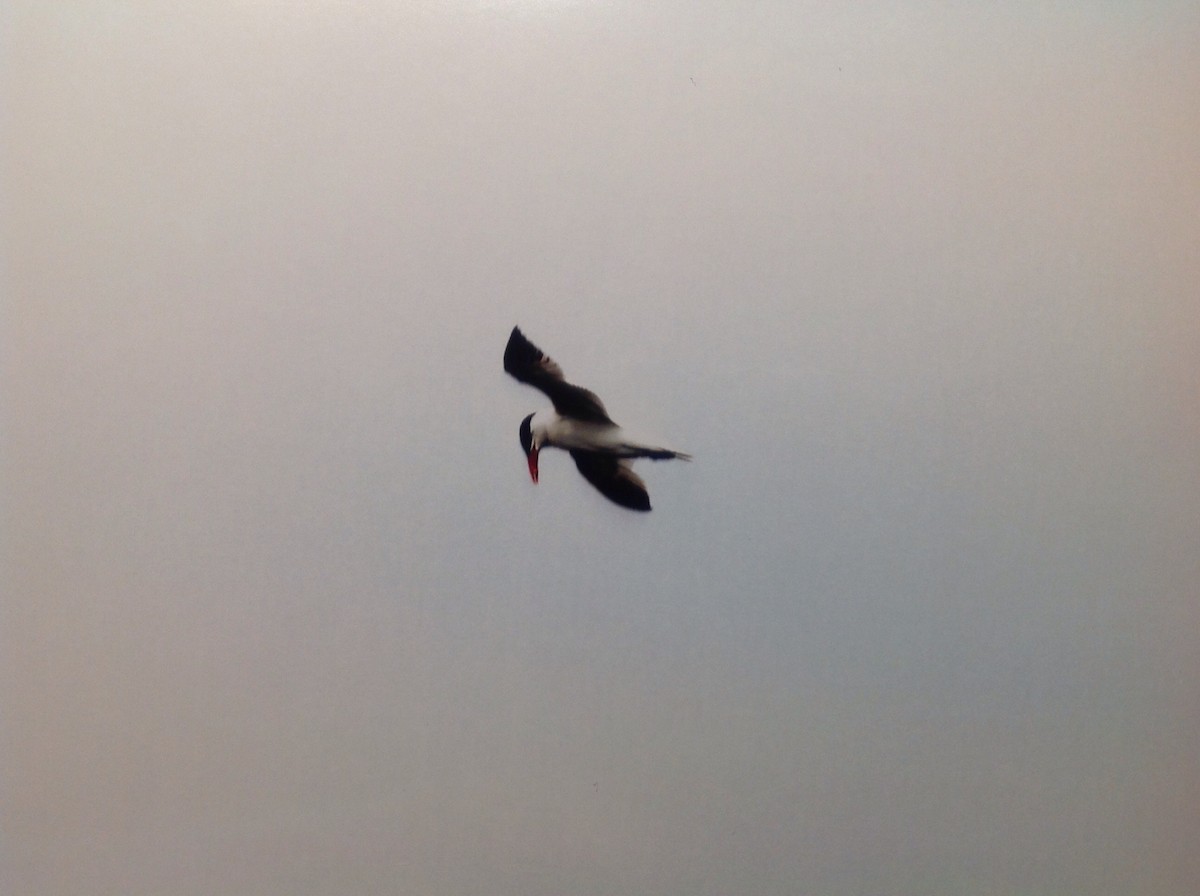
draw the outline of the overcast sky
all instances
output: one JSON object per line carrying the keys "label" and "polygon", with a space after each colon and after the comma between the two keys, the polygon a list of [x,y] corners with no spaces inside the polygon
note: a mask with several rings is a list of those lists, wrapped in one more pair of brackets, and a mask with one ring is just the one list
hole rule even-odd
{"label": "overcast sky", "polygon": [[[0,17],[4,83],[3,274],[3,892],[14,894],[557,896],[841,896],[1182,896],[1200,891],[1200,11],[1194,2],[931,4],[632,2],[40,3],[11,2]],[[696,455],[693,464],[640,462],[656,510],[641,516],[607,503],[552,451],[534,487],[516,441],[519,419],[547,402],[503,374],[500,356],[514,323],[603,400],[616,420]]]}

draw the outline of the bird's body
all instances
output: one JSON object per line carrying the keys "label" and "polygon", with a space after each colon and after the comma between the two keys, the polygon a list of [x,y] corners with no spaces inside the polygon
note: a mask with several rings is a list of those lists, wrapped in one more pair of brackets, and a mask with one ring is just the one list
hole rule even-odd
{"label": "bird's body", "polygon": [[569,451],[581,474],[607,498],[629,509],[647,511],[651,509],[644,482],[630,469],[633,458],[690,460],[690,455],[671,449],[647,444],[633,439],[609,417],[599,398],[587,390],[566,382],[558,365],[514,327],[504,354],[504,369],[520,381],[538,388],[551,399],[555,409],[530,414],[522,421],[519,434],[522,447],[526,454],[531,478],[538,482],[538,453],[544,447],[554,447]]}
{"label": "bird's body", "polygon": [[691,459],[688,455],[669,449],[643,444],[630,437],[623,428],[616,424],[580,420],[551,411],[538,411],[531,418],[531,428],[542,447],[551,446],[570,451],[575,450],[602,452],[620,458],[639,458],[666,459],[670,458]]}

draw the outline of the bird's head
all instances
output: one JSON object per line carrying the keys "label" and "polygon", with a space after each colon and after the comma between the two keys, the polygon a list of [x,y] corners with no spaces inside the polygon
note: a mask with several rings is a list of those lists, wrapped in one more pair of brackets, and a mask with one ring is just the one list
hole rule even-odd
{"label": "bird's head", "polygon": [[526,455],[531,478],[534,483],[538,483],[538,455],[540,447],[539,440],[535,440],[531,422],[534,414],[530,414],[522,420],[519,430],[519,437],[522,448]]}

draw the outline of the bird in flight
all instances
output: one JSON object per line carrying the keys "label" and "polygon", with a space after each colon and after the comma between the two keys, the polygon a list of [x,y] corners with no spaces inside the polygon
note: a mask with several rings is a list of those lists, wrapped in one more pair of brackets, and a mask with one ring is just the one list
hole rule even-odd
{"label": "bird in flight", "polygon": [[632,440],[609,416],[599,398],[589,390],[567,382],[558,364],[526,338],[518,327],[513,327],[504,355],[504,369],[517,380],[540,390],[550,399],[554,409],[535,412],[525,417],[520,424],[519,439],[527,458],[529,473],[534,483],[538,482],[538,453],[544,447],[556,447],[569,452],[582,476],[607,498],[620,506],[639,511],[652,510],[644,481],[630,468],[634,458],[692,460],[689,454],[667,448],[649,445]]}

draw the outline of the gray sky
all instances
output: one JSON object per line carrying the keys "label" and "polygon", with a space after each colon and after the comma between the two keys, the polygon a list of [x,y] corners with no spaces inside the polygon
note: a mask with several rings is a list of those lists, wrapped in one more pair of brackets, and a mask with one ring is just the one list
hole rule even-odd
{"label": "gray sky", "polygon": [[[1200,13],[1194,3],[922,4],[589,2],[367,3],[8,3],[2,21],[5,96],[3,422],[3,891],[15,894],[780,894],[1176,896],[1200,890],[1200,605],[1200,165]],[[500,354],[515,322],[625,422],[695,454],[695,463],[644,465],[656,512],[638,516],[605,503],[562,456],[544,455],[541,485],[529,483],[515,430],[544,398],[503,375]]]}

